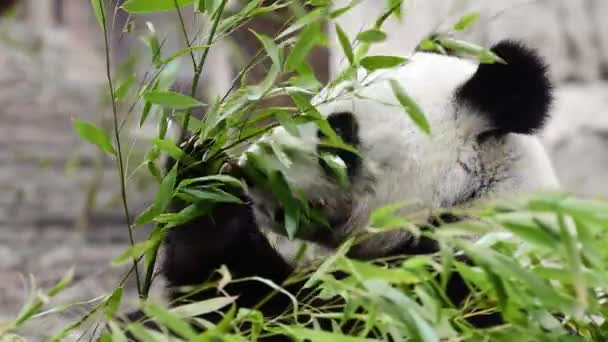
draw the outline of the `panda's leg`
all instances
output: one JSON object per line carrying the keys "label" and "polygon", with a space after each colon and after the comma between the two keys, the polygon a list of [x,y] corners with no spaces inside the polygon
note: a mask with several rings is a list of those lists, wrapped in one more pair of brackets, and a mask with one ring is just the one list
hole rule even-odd
{"label": "panda's leg", "polygon": [[[194,220],[182,226],[171,229],[165,241],[165,257],[162,271],[172,289],[171,298],[175,299],[184,295],[175,288],[182,286],[201,284],[212,278],[213,274],[220,266],[225,265],[229,270],[233,278],[261,277],[280,285],[291,275],[293,269],[272,246],[256,225],[251,209],[248,205],[232,204],[224,204],[215,208],[211,215]],[[247,281],[230,284],[224,289],[231,295],[238,296],[237,302],[239,306],[252,307],[273,290],[269,286],[258,281]],[[269,301],[264,308],[270,315],[285,308],[288,302],[278,299]],[[204,299],[211,295],[216,296],[216,294],[200,293],[188,298],[189,301]]]}
{"label": "panda's leg", "polygon": [[[172,291],[171,296],[173,300],[184,295],[176,290],[176,287],[201,284],[210,279],[215,271],[224,264],[235,278],[260,277],[281,284],[293,271],[289,264],[278,254],[258,228],[251,207],[247,204],[216,204],[210,214],[195,219],[183,225],[171,229],[165,239],[165,255],[162,271]],[[269,288],[259,282],[245,282],[229,285],[226,290],[231,294],[238,295],[237,304],[248,306],[254,305]],[[202,160],[210,144],[198,140],[196,135],[184,141],[180,146],[185,153],[196,160]],[[178,178],[192,178],[218,173],[218,165],[200,165],[195,168],[180,165],[178,169]],[[230,158],[226,157],[221,159],[229,167],[227,173],[237,178],[241,178],[240,170],[230,162]],[[249,200],[240,189],[226,188],[224,190],[242,199],[245,203]],[[211,295],[205,292],[187,299],[194,300]],[[169,158],[166,168],[171,168],[175,161]]]}
{"label": "panda's leg", "polygon": [[[184,225],[172,228],[165,239],[165,252],[162,273],[169,284],[169,297],[172,306],[209,299],[227,294],[236,297],[235,303],[237,307],[253,308],[263,300],[268,299],[258,308],[265,317],[275,317],[286,311],[292,302],[283,293],[275,293],[273,288],[257,280],[238,281],[243,278],[263,278],[280,286],[293,272],[292,267],[282,258],[256,226],[249,205],[225,204],[215,208],[211,215],[196,219]],[[221,293],[214,287],[198,292],[191,293],[180,291],[180,287],[201,285],[209,280],[217,280],[220,276],[215,271],[223,265],[228,268],[234,281],[225,286]],[[149,329],[160,330],[158,325],[141,311],[128,313],[123,321],[127,322],[141,322]],[[221,312],[213,312],[199,317],[217,324],[223,316]],[[260,340],[267,342],[277,342],[290,341],[286,336],[271,336]],[[302,282],[284,288],[294,295],[301,288]],[[137,339],[129,335],[132,340]]]}

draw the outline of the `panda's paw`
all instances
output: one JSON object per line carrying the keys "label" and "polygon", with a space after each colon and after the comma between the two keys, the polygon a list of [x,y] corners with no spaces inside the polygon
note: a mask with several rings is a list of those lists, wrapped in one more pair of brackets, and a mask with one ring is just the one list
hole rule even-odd
{"label": "panda's paw", "polygon": [[448,224],[455,223],[461,221],[465,219],[465,217],[448,212],[443,212],[435,215],[431,215],[428,219],[426,228],[437,228],[443,225]]}
{"label": "panda's paw", "polygon": [[[178,167],[178,181],[198,177],[220,174],[233,174],[222,169],[225,164],[232,164],[236,165],[236,163],[232,163],[230,157],[224,152],[216,149],[213,145],[213,141],[209,140],[200,140],[198,136],[194,135],[185,139],[179,146],[184,156],[180,161]],[[171,169],[177,161],[173,158],[169,158],[166,167],[167,170]]]}

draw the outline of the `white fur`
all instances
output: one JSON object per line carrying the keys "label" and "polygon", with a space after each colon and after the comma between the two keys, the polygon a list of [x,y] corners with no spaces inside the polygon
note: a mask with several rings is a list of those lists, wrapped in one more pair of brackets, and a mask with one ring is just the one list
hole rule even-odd
{"label": "white fur", "polygon": [[[314,153],[318,142],[316,124],[300,125],[300,137],[294,137],[279,126],[261,140],[301,150],[304,156],[286,166],[274,159],[274,166],[281,170],[292,187],[301,189],[312,203],[322,203],[328,218],[348,215],[348,221],[342,227],[334,227],[320,243],[332,248],[353,234],[365,230],[371,212],[380,207],[401,202],[417,203],[416,208],[443,208],[458,204],[470,196],[473,189],[480,191],[476,197],[489,197],[517,192],[529,192],[557,187],[558,183],[547,155],[536,137],[510,134],[502,139],[491,139],[480,145],[477,141],[478,135],[491,128],[483,115],[455,101],[455,91],[475,73],[478,64],[466,60],[433,54],[418,53],[405,66],[359,79],[361,84],[354,83],[357,96],[342,93],[346,85],[323,92],[313,99],[313,103],[324,116],[345,111],[353,113],[359,125],[360,151],[363,157],[361,170],[346,190],[323,172]],[[428,137],[417,127],[397,101],[390,86],[389,79],[397,80],[424,111],[433,133]],[[274,223],[273,214],[278,205],[270,195],[254,188],[251,193],[256,218],[261,226],[281,232],[283,228]],[[379,236],[362,244],[356,252],[364,256],[374,256],[411,237],[406,231],[399,231]],[[248,151],[264,155],[256,144]],[[240,163],[244,165],[248,162],[244,157]]]}

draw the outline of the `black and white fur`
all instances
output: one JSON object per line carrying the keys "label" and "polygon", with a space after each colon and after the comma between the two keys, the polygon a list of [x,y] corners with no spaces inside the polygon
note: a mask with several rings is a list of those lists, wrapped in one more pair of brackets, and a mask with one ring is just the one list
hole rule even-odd
{"label": "black and white fur", "polygon": [[[332,226],[330,230],[304,226],[298,238],[315,242],[329,252],[353,234],[365,231],[371,213],[377,208],[400,202],[415,202],[419,208],[438,209],[461,205],[476,199],[554,188],[558,185],[551,163],[538,139],[533,135],[547,119],[552,98],[545,65],[533,51],[516,42],[505,41],[493,46],[493,51],[505,60],[507,64],[484,64],[448,56],[417,52],[405,66],[368,76],[368,85],[355,85],[357,95],[339,95],[341,87],[322,93],[313,99],[313,104],[345,142],[357,148],[360,154],[344,151],[334,151],[347,165],[350,182],[346,188],[340,185],[319,160],[318,155],[325,148],[318,143],[322,137],[315,123],[299,125],[299,136],[294,136],[279,126],[260,140],[304,152],[288,167],[276,160],[276,168],[281,170],[290,185],[302,191],[313,207],[322,208]],[[248,205],[228,204],[218,206],[211,214],[170,230],[166,240],[163,273],[172,289],[182,286],[200,284],[214,277],[214,271],[223,264],[229,268],[234,278],[257,276],[282,284],[292,273],[290,242],[282,237],[283,225],[281,207],[271,195],[251,184],[248,193],[242,194]],[[407,231],[394,231],[377,235],[353,247],[350,256],[363,259],[408,254],[436,252],[436,245],[428,241],[414,240]],[[397,102],[389,83],[391,79],[398,81],[423,110],[432,129],[431,136],[423,134]],[[229,284],[225,290],[232,295],[238,295],[237,305],[250,308],[273,290],[258,281]],[[266,316],[279,315],[290,303],[285,295],[276,295],[260,308]],[[209,290],[190,299],[199,300],[218,295],[215,291]],[[264,149],[255,143],[247,152],[265,154]],[[292,293],[298,292],[303,284],[297,283],[285,287]],[[241,168],[247,167],[248,159],[244,156],[238,161]],[[173,292],[174,299],[181,293]]]}

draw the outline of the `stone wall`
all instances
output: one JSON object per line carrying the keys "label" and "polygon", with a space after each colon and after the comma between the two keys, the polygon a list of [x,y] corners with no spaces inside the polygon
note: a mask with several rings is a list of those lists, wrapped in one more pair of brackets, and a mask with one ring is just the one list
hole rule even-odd
{"label": "stone wall", "polygon": [[[107,122],[110,118],[107,105],[99,101],[106,88],[104,62],[95,40],[84,39],[86,32],[78,31],[79,39],[64,29],[49,27],[41,33],[24,22],[0,23],[0,115],[0,225],[0,321],[14,317],[24,300],[29,274],[33,274],[39,286],[50,287],[73,266],[78,280],[103,272],[111,272],[109,261],[120,253],[127,244],[126,227],[119,198],[118,174],[112,160],[78,138],[73,131],[71,119],[75,118],[100,123]],[[150,196],[133,188],[129,190],[131,207],[136,214]],[[112,288],[118,276],[107,278],[107,283],[83,289],[90,292],[90,298]],[[91,199],[95,199],[94,210],[89,210]],[[142,230],[138,235],[141,239],[147,231]]]}
{"label": "stone wall", "polygon": [[[608,12],[608,3],[604,0],[484,0],[412,0],[404,3],[404,20],[388,19],[383,28],[390,34],[386,42],[372,46],[371,53],[405,55],[412,52],[420,41],[432,33],[449,31],[455,22],[464,15],[475,11],[480,14],[480,18],[468,31],[455,35],[469,41],[489,46],[504,38],[523,40],[540,51],[549,61],[554,79],[558,81],[591,81],[604,77],[608,63],[608,24],[605,19]],[[374,20],[385,10],[386,1],[364,0],[361,5],[343,15],[339,20],[344,29],[352,35],[371,26]],[[340,53],[336,53],[332,56],[331,69],[335,72],[344,61],[344,56]],[[338,0],[336,6],[345,5],[348,1]]]}

